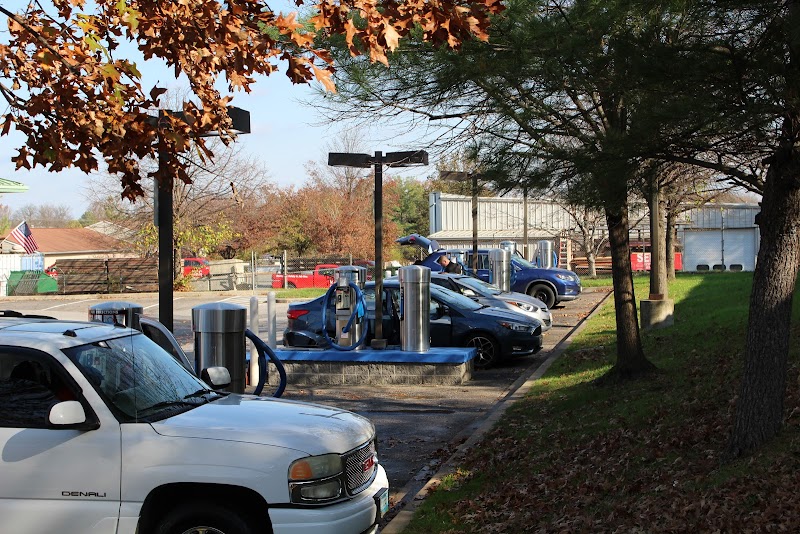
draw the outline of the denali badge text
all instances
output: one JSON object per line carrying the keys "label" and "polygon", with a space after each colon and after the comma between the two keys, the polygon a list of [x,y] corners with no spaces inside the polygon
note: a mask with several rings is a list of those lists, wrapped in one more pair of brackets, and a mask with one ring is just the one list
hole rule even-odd
{"label": "denali badge text", "polygon": [[97,492],[69,491],[62,491],[61,494],[65,497],[89,497],[106,498],[106,492],[101,493]]}

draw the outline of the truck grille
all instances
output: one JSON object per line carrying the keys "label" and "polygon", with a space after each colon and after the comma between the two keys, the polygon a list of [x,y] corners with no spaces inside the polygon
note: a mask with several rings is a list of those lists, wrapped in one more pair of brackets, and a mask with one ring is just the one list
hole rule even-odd
{"label": "truck grille", "polygon": [[356,495],[368,487],[374,478],[377,471],[378,461],[374,439],[358,448],[344,455],[348,494],[352,496]]}

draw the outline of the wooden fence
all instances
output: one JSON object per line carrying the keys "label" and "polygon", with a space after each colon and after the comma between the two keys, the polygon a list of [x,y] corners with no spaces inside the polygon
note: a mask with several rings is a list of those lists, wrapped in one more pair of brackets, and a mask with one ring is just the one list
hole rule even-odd
{"label": "wooden fence", "polygon": [[[581,276],[585,276],[589,274],[588,258],[584,257],[573,257],[570,266],[570,270]],[[595,257],[595,263],[596,273],[599,275],[607,275],[611,273],[611,265],[612,261],[611,257]]]}
{"label": "wooden fence", "polygon": [[158,267],[157,258],[142,259],[138,258],[118,259],[81,259],[59,260],[55,263],[54,268],[58,283],[58,292],[64,294],[102,293],[149,292],[158,291]]}

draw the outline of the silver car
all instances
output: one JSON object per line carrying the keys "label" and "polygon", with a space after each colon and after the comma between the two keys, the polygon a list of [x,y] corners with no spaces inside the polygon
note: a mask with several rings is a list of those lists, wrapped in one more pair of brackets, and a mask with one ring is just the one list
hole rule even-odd
{"label": "silver car", "polygon": [[499,288],[480,279],[469,275],[451,274],[439,272],[431,272],[431,283],[439,285],[490,306],[508,309],[523,313],[542,322],[542,331],[544,332],[550,329],[552,325],[552,314],[545,304],[540,300],[526,294],[514,292],[503,292]]}

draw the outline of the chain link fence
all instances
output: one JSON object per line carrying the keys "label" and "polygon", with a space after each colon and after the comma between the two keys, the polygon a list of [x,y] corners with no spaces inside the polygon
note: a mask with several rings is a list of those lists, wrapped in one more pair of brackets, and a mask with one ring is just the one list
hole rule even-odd
{"label": "chain link fence", "polygon": [[[199,271],[190,275],[185,283],[177,282],[175,291],[260,291],[296,287],[329,287],[333,282],[333,270],[338,266],[354,265],[367,268],[367,280],[374,279],[374,261],[343,256],[272,257],[264,256],[247,262],[242,260],[211,260],[208,275],[203,276]],[[9,296],[42,294],[137,293],[158,291],[157,264],[156,260],[70,260],[47,272],[31,270],[12,271],[5,279],[5,294]],[[298,284],[298,279],[308,280],[317,270],[318,276],[311,284]],[[389,269],[388,274],[392,275],[396,269]]]}
{"label": "chain link fence", "polygon": [[229,291],[233,290],[246,291],[262,291],[273,289],[304,287],[329,287],[333,282],[333,271],[337,266],[354,265],[367,268],[367,279],[371,280],[374,275],[374,261],[353,258],[349,256],[323,256],[289,257],[285,255],[281,258],[267,256],[252,258],[250,262],[239,260],[211,260],[209,267],[209,276],[199,276],[191,281],[189,289],[195,291]]}

